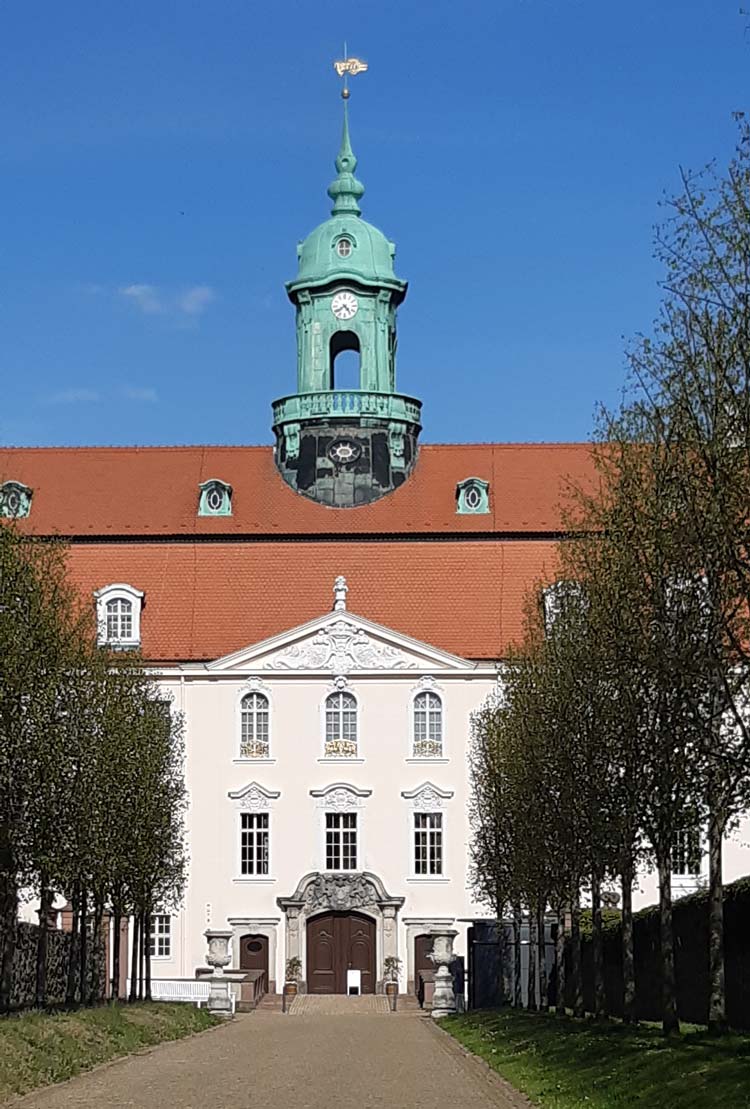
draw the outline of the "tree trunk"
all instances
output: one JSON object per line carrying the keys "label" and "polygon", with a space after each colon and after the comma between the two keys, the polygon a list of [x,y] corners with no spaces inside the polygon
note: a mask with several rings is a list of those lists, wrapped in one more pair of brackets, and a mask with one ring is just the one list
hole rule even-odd
{"label": "tree trunk", "polygon": [[660,844],[657,850],[657,859],[659,884],[660,935],[662,994],[662,1029],[665,1035],[679,1031],[676,996],[675,962],[671,884],[671,854],[669,845]]}
{"label": "tree trunk", "polygon": [[145,940],[144,936],[145,930],[145,912],[141,909],[139,916],[139,937],[140,941],[138,955],[138,988],[137,997],[138,1001],[142,1001],[144,997],[144,993],[143,989],[144,983],[144,946]]}
{"label": "tree trunk", "polygon": [[81,1006],[87,1004],[89,992],[88,985],[88,891],[84,885],[81,892],[80,927],[79,985],[79,993]]}
{"label": "tree trunk", "polygon": [[623,1023],[635,1023],[637,1019],[633,921],[632,897],[633,869],[632,861],[628,860],[623,867],[621,878],[622,898],[622,955],[623,977]]}
{"label": "tree trunk", "polygon": [[47,979],[48,927],[49,916],[54,898],[53,891],[49,888],[47,875],[42,873],[40,887],[40,906],[38,911],[39,925],[36,958],[36,972],[35,1003],[37,1008],[42,1009],[46,1006]]}
{"label": "tree trunk", "polygon": [[714,1034],[723,1034],[727,1029],[725,979],[724,927],[722,859],[723,839],[725,822],[722,814],[712,807],[709,819],[709,948],[710,988],[708,1024],[709,1031]]}
{"label": "tree trunk", "polygon": [[112,976],[110,992],[111,1000],[115,1002],[119,1000],[119,994],[121,963],[121,939],[122,917],[121,909],[118,904],[113,910],[112,923],[113,934],[112,945]]}
{"label": "tree trunk", "polygon": [[557,920],[555,942],[556,988],[556,1001],[555,1012],[558,1017],[566,1017],[565,994],[565,942],[564,909],[560,906],[557,912]]}
{"label": "tree trunk", "polygon": [[508,957],[508,948],[506,932],[501,908],[496,919],[497,954],[499,971],[497,984],[502,1005],[506,1005],[510,1002],[511,990]]}
{"label": "tree trunk", "polygon": [[81,895],[79,881],[74,881],[73,892],[71,899],[72,911],[72,917],[65,1003],[69,1007],[73,1007],[76,1002],[76,994],[78,978],[79,923]]}
{"label": "tree trunk", "polygon": [[593,973],[593,1010],[595,1018],[600,1019],[606,1014],[606,999],[604,979],[604,966],[601,895],[601,881],[599,873],[593,872],[591,878],[592,916],[592,951]]}
{"label": "tree trunk", "polygon": [[541,901],[537,910],[537,934],[539,978],[539,1008],[543,1013],[549,1010],[549,998],[548,979],[546,963],[545,911],[545,901]]}
{"label": "tree trunk", "polygon": [[1,947],[0,952],[0,1012],[6,1013],[10,1011],[12,997],[13,971],[17,932],[18,897],[14,870],[12,866],[11,851],[7,850],[0,853],[0,930]]}
{"label": "tree trunk", "polygon": [[132,919],[133,921],[133,930],[131,946],[131,967],[130,982],[129,1001],[132,1003],[137,1000],[138,992],[138,966],[140,945],[139,934],[139,926],[140,918],[138,913],[134,910]]}
{"label": "tree trunk", "polygon": [[528,913],[528,927],[529,931],[528,954],[527,999],[527,1010],[536,1011],[538,1007],[537,1002],[537,956],[538,952],[537,929],[537,916],[534,908],[530,907]]}
{"label": "tree trunk", "polygon": [[149,1002],[152,1001],[151,983],[151,932],[152,916],[150,912],[146,912],[144,919],[144,952],[145,974],[145,1000]]}
{"label": "tree trunk", "polygon": [[580,894],[576,889],[571,908],[571,932],[570,939],[573,1012],[574,1017],[581,1018],[585,1015],[583,991],[580,927]]}
{"label": "tree trunk", "polygon": [[93,1006],[99,1004],[102,999],[102,982],[106,982],[107,968],[104,966],[104,975],[102,975],[102,965],[104,952],[106,948],[102,943],[102,927],[104,910],[101,898],[97,896],[95,903],[91,948],[91,967],[89,997],[89,1004]]}
{"label": "tree trunk", "polygon": [[522,915],[520,906],[515,906],[513,916],[514,969],[513,1004],[515,1008],[522,1008],[522,970],[521,947],[522,921]]}

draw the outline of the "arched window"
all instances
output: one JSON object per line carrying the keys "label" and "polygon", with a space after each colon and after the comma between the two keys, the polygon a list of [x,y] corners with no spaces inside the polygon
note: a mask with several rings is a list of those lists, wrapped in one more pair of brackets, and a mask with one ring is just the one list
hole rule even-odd
{"label": "arched window", "polygon": [[440,697],[432,692],[421,692],[414,698],[413,745],[413,758],[442,758],[443,746],[443,732],[442,703]]}
{"label": "arched window", "polygon": [[269,702],[267,697],[261,693],[251,692],[243,697],[241,703],[241,725],[240,758],[268,758],[270,753],[269,736]]}
{"label": "arched window", "polygon": [[325,757],[349,758],[357,756],[357,702],[352,694],[345,692],[335,692],[327,697],[325,705]]}
{"label": "arched window", "polygon": [[115,643],[124,641],[129,643],[133,638],[133,607],[131,601],[123,598],[114,598],[106,602],[106,637],[108,642]]}
{"label": "arched window", "polygon": [[118,650],[136,648],[140,645],[141,635],[141,618],[144,601],[144,593],[130,585],[123,583],[115,583],[103,587],[94,593],[96,608],[98,641],[100,645],[109,645]]}

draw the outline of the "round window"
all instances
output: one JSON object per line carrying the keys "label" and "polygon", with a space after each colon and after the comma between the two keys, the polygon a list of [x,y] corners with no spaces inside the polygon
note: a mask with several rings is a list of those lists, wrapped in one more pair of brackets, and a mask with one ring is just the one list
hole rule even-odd
{"label": "round window", "polygon": [[336,248],[337,254],[342,258],[348,258],[352,251],[352,242],[347,238],[342,238],[337,241]]}
{"label": "round window", "polygon": [[248,942],[247,947],[249,952],[254,953],[258,953],[262,951],[263,947],[262,943],[258,940],[255,940]]}
{"label": "round window", "polygon": [[18,514],[21,504],[21,500],[19,492],[16,490],[12,490],[5,494],[6,509],[9,514],[14,516]]}
{"label": "round window", "polygon": [[218,487],[214,486],[208,491],[207,500],[207,505],[210,510],[215,512],[221,510],[223,503],[223,491]]}
{"label": "round window", "polygon": [[480,491],[474,486],[470,486],[465,493],[465,502],[467,507],[471,509],[476,509],[480,507],[481,501]]}

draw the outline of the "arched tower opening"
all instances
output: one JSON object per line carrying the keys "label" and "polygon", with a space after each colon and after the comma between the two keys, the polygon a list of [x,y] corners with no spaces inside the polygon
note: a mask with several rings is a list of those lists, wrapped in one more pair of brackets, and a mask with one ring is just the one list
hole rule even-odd
{"label": "arched tower opening", "polygon": [[333,390],[361,390],[361,360],[360,341],[357,334],[349,330],[335,332],[331,338],[329,346],[329,388]]}

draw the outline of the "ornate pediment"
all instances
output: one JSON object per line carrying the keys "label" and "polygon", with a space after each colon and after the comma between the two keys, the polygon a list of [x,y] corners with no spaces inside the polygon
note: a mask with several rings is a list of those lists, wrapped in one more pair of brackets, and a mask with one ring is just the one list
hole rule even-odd
{"label": "ornate pediment", "polygon": [[212,671],[247,670],[254,674],[265,673],[270,680],[271,675],[301,672],[327,672],[334,678],[342,678],[349,674],[362,671],[405,672],[413,671],[431,674],[443,671],[467,671],[475,669],[474,664],[419,641],[372,622],[345,610],[332,612],[309,623],[210,663],[207,668]]}
{"label": "ornate pediment", "polygon": [[322,910],[345,911],[375,908],[397,910],[404,904],[404,898],[390,896],[379,878],[370,872],[328,873],[313,872],[303,877],[291,898],[277,898],[277,904],[285,912],[292,908],[296,911],[301,909],[307,916]]}
{"label": "ornate pediment", "polygon": [[408,791],[402,791],[401,796],[406,800],[411,802],[411,807],[417,811],[431,811],[442,808],[447,800],[453,797],[454,791],[441,789],[428,781],[415,789]]}
{"label": "ornate pediment", "polygon": [[349,619],[342,618],[331,621],[307,640],[289,646],[266,661],[263,667],[273,670],[328,670],[341,676],[354,670],[400,670],[417,668],[417,660],[398,648],[377,640]]}
{"label": "ornate pediment", "polygon": [[349,811],[361,807],[362,800],[372,795],[372,790],[359,788],[346,783],[338,782],[321,789],[310,790],[311,796],[317,800],[317,807],[332,811]]}
{"label": "ornate pediment", "polygon": [[239,790],[229,792],[228,797],[235,802],[238,808],[248,811],[266,811],[271,808],[271,803],[280,797],[280,792],[269,790],[254,781]]}

